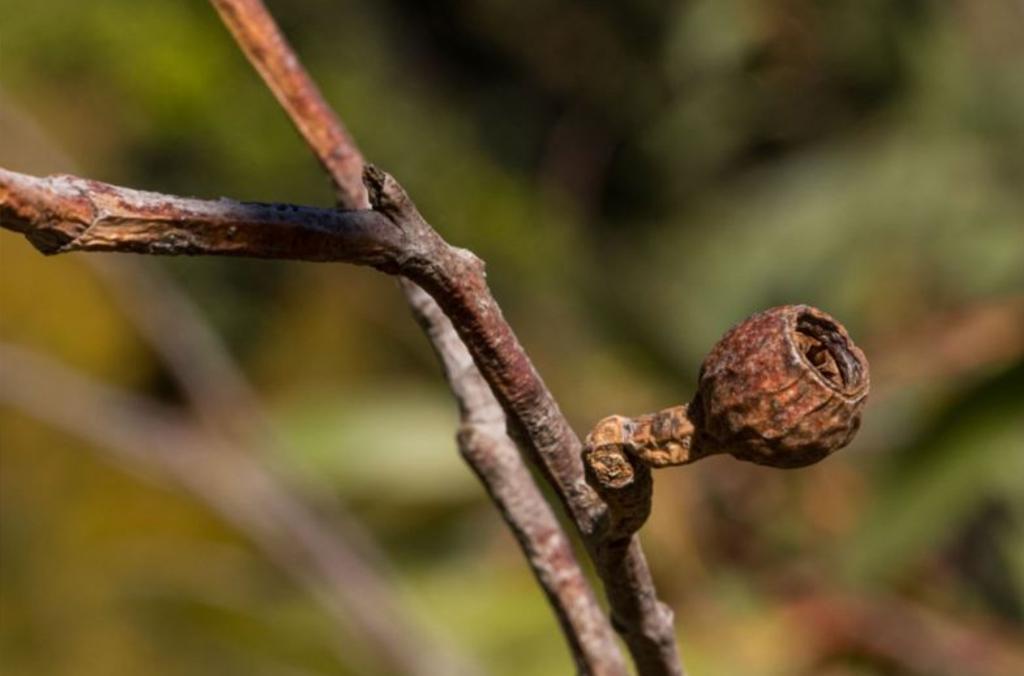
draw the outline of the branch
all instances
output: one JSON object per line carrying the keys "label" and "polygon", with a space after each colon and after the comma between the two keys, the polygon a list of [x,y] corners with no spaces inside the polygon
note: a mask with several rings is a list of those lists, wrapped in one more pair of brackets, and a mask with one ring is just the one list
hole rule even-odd
{"label": "branch", "polygon": [[563,628],[581,673],[594,674],[627,673],[610,628],[582,571],[576,562],[571,543],[519,456],[518,450],[505,431],[505,416],[449,321],[428,295],[409,281],[402,285],[412,305],[414,315],[430,339],[442,364],[445,376],[459,404],[461,423],[458,438],[460,453],[478,476],[515,536]]}
{"label": "branch", "polygon": [[468,251],[452,248],[424,221],[396,181],[379,170],[368,168],[365,176],[375,210],[345,212],[284,205],[198,200],[133,190],[66,175],[40,179],[0,169],[0,226],[20,232],[45,253],[80,251],[117,251],[167,255],[217,254],[322,261],[345,261],[406,275],[427,290],[449,316],[515,428],[525,440],[530,454],[554,487],[577,524],[605,583],[616,624],[645,674],[681,673],[665,666],[676,656],[670,610],[639,601],[654,598],[650,575],[638,546],[625,546],[606,537],[601,523],[605,505],[584,480],[579,442],[504,319],[484,280],[482,263]]}
{"label": "branch", "polygon": [[[0,343],[0,401],[93,443],[112,458],[157,479],[168,478],[196,496],[252,540],[273,561],[311,592],[313,596],[338,623],[355,627],[375,649],[374,653],[397,672],[425,676],[442,673],[471,674],[476,670],[435,648],[423,628],[409,621],[382,576],[334,534],[333,526],[286,488],[247,453],[216,436],[202,433],[174,410],[157,403],[90,380],[34,352]],[[344,661],[352,660],[351,646],[338,645],[338,653]]]}
{"label": "branch", "polygon": [[0,168],[0,226],[21,233],[44,254],[84,251],[130,252],[157,255],[217,255],[316,261],[341,261],[396,270],[398,255],[408,247],[401,233],[387,219],[372,211],[343,211],[279,204],[251,203],[222,199],[214,201],[179,197],[130,189],[66,175],[37,178]]}
{"label": "branch", "polygon": [[[548,572],[561,569],[561,575],[584,580],[571,550],[548,546],[531,519],[544,518],[551,513],[505,431],[505,419],[453,327],[435,301],[413,283],[403,283],[403,292],[439,356],[462,413],[463,429],[459,437],[460,452],[484,484],[521,546],[563,627],[578,666],[586,674],[588,666],[596,673],[625,673],[620,654],[612,641],[607,620],[592,603],[588,584],[587,603],[572,603]],[[335,156],[361,157],[351,136],[341,127],[336,114],[326,109],[321,95],[260,0],[212,0],[215,7],[252,64],[284,107],[315,155],[332,175],[340,206],[369,207],[368,194],[354,178],[358,175],[355,161],[342,166],[330,164]],[[648,573],[649,595],[643,588],[636,594],[611,591],[614,611],[639,664],[655,663],[643,673],[675,673],[680,670],[670,615],[657,629],[661,645],[670,644],[670,650],[652,651],[633,620],[636,614],[631,598],[654,596]],[[555,420],[563,420],[562,438],[571,442],[562,449],[570,464],[577,457],[579,444],[555,406]],[[577,520],[584,532],[594,532],[599,516],[578,501],[573,516],[587,514],[585,521]],[[553,484],[563,497],[566,484],[574,484],[573,493],[585,494],[588,490],[578,475]],[[609,589],[630,583],[628,575],[609,578]],[[403,192],[395,201],[406,211],[416,212]],[[428,227],[419,230],[427,240],[441,241]],[[562,528],[548,530],[567,541]],[[378,204],[384,190],[380,181],[376,188]],[[615,557],[597,556],[601,560],[614,564]],[[663,620],[667,613],[661,612],[651,616]],[[290,64],[286,72],[274,64]],[[640,570],[647,570],[640,553]],[[550,417],[540,412],[539,423]],[[500,322],[500,313],[494,303],[494,311]],[[509,508],[519,504],[519,512]]]}
{"label": "branch", "polygon": [[326,102],[265,7],[260,0],[210,0],[250,62],[260,75],[334,182],[340,206],[347,208],[361,208],[366,206],[362,182],[363,157],[338,117]]}
{"label": "branch", "polygon": [[[295,208],[291,219],[287,208],[226,202],[205,202],[127,191],[139,200],[113,217],[96,208],[96,197],[85,198],[82,193],[96,187],[100,202],[109,186],[60,177],[46,181],[10,174],[0,176],[0,214],[6,227],[24,232],[40,249],[50,253],[78,250],[128,251],[155,254],[216,254],[311,260],[334,260],[369,265],[390,273],[404,275],[424,288],[448,315],[532,459],[555,489],[578,527],[606,586],[616,626],[624,637],[642,674],[681,674],[669,609],[656,601],[647,564],[634,537],[625,542],[608,536],[605,525],[606,505],[585,481],[580,453],[583,448],[507,323],[486,284],[482,263],[468,252],[450,247],[427,225],[398,183],[382,172],[371,170],[364,174],[374,211],[336,212],[331,219],[321,210]],[[264,7],[256,0],[213,0],[232,29],[279,98],[293,103],[285,105],[301,131],[335,123],[317,112],[324,106],[318,92],[307,109],[301,92],[313,86],[292,53],[276,30]],[[302,131],[323,164],[330,167],[329,158],[357,152],[345,133]],[[352,172],[340,165],[332,170],[343,204],[359,204],[358,191],[345,187]],[[48,211],[47,188],[63,194],[56,201],[65,211]],[[395,228],[387,229],[377,217],[383,215]],[[268,60],[260,50],[278,53]],[[115,199],[109,207],[124,206]],[[252,21],[252,31],[241,25]]]}
{"label": "branch", "polygon": [[412,258],[402,271],[431,295],[452,323],[507,416],[513,432],[523,441],[528,455],[555,490],[579,530],[605,587],[612,612],[613,626],[622,634],[641,675],[683,674],[675,637],[672,611],[657,598],[649,568],[636,535],[614,528],[607,504],[586,482],[580,442],[507,322],[486,283],[482,262],[470,253],[446,245],[415,209],[413,203],[393,178],[369,166],[366,180],[374,209],[389,216],[413,240],[426,243],[427,255]]}
{"label": "branch", "polygon": [[[519,436],[524,438],[532,460],[545,473],[580,530],[608,593],[616,627],[623,635],[642,674],[682,674],[670,609],[657,601],[649,571],[638,543],[622,548],[620,539],[604,527],[605,507],[585,482],[580,456],[582,446],[507,325],[486,286],[480,265],[474,275],[466,278],[469,306],[461,311],[446,305],[444,311],[455,324],[483,375],[494,389]],[[354,178],[357,173],[355,162],[332,168],[332,157],[360,155],[353,141],[324,103],[323,98],[260,0],[211,0],[251,62],[288,113],[318,159],[332,174],[341,206],[362,207],[368,203]],[[460,319],[474,314],[475,307],[482,307],[483,322],[478,322],[478,336],[502,349],[476,350]],[[417,303],[410,284],[403,287],[411,306]],[[445,342],[432,337],[436,352],[444,355]],[[416,213],[410,199],[402,200],[402,211]],[[507,375],[513,381],[497,384],[495,371]],[[509,409],[513,401],[521,405],[519,413]],[[466,371],[466,378],[473,379],[475,369]],[[419,284],[426,286],[416,275],[408,275]],[[426,288],[437,301],[436,289]],[[476,300],[484,301],[484,306],[473,306]]]}
{"label": "branch", "polygon": [[[220,439],[226,433],[247,462],[263,468],[272,450],[277,459],[289,454],[241,369],[190,298],[158,267],[130,257],[86,257],[91,269],[102,278],[111,294],[181,388],[199,421]],[[384,604],[352,604],[330,584],[315,581],[316,571],[296,577],[315,601],[323,604],[341,632],[360,630],[375,644],[375,658],[385,657],[385,663],[403,667],[395,657],[414,659],[408,672],[425,665],[469,675],[480,670],[405,607],[392,588],[393,572],[388,560],[364,528],[339,501],[322,492],[310,501],[304,492],[279,481],[279,489],[300,505],[291,511],[289,530],[305,539],[326,543],[315,548],[355,570],[357,577],[367,581],[371,595],[383,600]],[[37,146],[42,144],[66,166],[73,163],[25,118],[14,116],[19,131],[30,131]],[[375,618],[390,608],[401,615],[389,622],[398,633],[380,633]],[[212,444],[200,461],[216,465],[216,446]],[[321,503],[327,501],[329,523],[319,517]],[[353,656],[351,650],[338,650],[342,662],[349,663]],[[401,650],[411,644],[420,647],[410,654]],[[18,113],[8,104],[0,113]],[[368,609],[373,614],[365,619],[357,614]],[[100,446],[101,454],[111,455],[109,447]],[[330,556],[332,547],[342,553]],[[303,510],[314,516],[305,518]]]}

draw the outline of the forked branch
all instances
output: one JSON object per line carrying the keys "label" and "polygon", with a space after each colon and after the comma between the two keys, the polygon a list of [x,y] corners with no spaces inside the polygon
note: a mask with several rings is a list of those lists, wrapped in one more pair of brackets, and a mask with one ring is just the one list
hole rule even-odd
{"label": "forked branch", "polygon": [[[606,588],[617,630],[623,634],[641,674],[681,674],[670,611],[656,599],[650,575],[636,536],[609,527],[607,504],[586,482],[581,455],[582,446],[507,323],[487,286],[481,261],[468,252],[449,246],[419,214],[406,194],[392,178],[372,168],[364,174],[373,209],[341,212],[288,206],[185,199],[140,192],[68,177],[37,179],[10,172],[0,173],[0,215],[4,227],[22,232],[46,254],[80,250],[123,251],[152,254],[231,255],[364,264],[410,279],[427,291],[452,323],[531,458],[553,487],[580,531]],[[341,204],[349,208],[366,204],[357,179],[363,158],[326,104],[259,0],[212,0],[228,26],[334,180]],[[605,673],[622,673],[613,660]]]}
{"label": "forked branch", "polygon": [[[580,673],[619,674],[627,672],[609,624],[572,552],[568,537],[549,508],[506,431],[506,417],[456,331],[434,299],[414,283],[406,281],[401,284],[404,295],[435,350],[460,409],[462,424],[458,438],[460,453],[479,478],[519,542],[525,556],[558,617]],[[280,103],[334,182],[338,204],[345,209],[370,207],[369,196],[361,181],[363,158],[355,142],[328,105],[261,0],[211,0],[248,59]],[[403,207],[415,212],[410,200]]]}
{"label": "forked branch", "polygon": [[[596,560],[621,627],[635,626],[639,599],[654,599],[653,594],[635,594],[634,583],[650,579],[638,548],[618,541],[611,547],[601,528],[600,513],[604,505],[584,482],[579,455],[558,456],[567,445],[548,436],[548,422],[563,418],[505,323],[483,280],[482,266],[472,254],[448,246],[416,212],[409,199],[393,179],[370,168],[367,180],[376,209],[345,212],[293,206],[202,200],[144,192],[68,176],[37,178],[0,169],[0,225],[22,233],[45,254],[78,251],[120,251],[168,255],[239,255],[321,261],[334,260],[373,266],[386,272],[403,273],[442,297],[435,296],[442,308],[463,317],[463,341],[477,348],[476,364],[497,379],[497,392],[504,395],[505,408],[516,420],[528,441],[540,440],[533,453],[552,480],[580,528]],[[650,626],[632,635],[650,642]],[[500,373],[508,363],[520,365],[511,374]],[[580,443],[570,429],[568,443],[576,449]],[[523,382],[523,370],[537,380]]]}

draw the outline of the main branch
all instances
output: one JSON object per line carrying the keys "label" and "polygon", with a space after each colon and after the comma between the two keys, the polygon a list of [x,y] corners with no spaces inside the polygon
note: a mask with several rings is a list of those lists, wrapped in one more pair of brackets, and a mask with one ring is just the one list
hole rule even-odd
{"label": "main branch", "polygon": [[634,535],[628,541],[606,537],[604,503],[585,481],[580,453],[581,445],[501,313],[486,284],[482,262],[467,251],[449,246],[419,214],[402,188],[387,174],[368,166],[365,178],[374,210],[340,211],[285,205],[199,200],[139,191],[68,176],[36,178],[0,169],[0,226],[22,233],[45,254],[79,251],[115,251],[167,255],[228,255],[315,261],[340,261],[371,266],[386,272],[406,276],[424,288],[449,317],[528,451],[556,490],[581,531],[606,586],[615,619],[643,674],[679,673],[675,652],[670,611],[656,600],[647,566]]}
{"label": "main branch", "polygon": [[479,477],[518,541],[534,573],[548,597],[569,642],[581,673],[590,674],[618,674],[627,672],[621,655],[591,587],[575,559],[570,541],[521,459],[517,448],[507,434],[505,415],[474,364],[470,355],[439,307],[422,289],[407,281],[402,283],[416,318],[432,342],[452,391],[459,405],[461,422],[458,438],[460,452]]}
{"label": "main branch", "polygon": [[130,189],[66,175],[37,178],[0,168],[0,226],[23,233],[42,253],[51,254],[79,251],[131,252],[158,255],[220,255],[315,261],[341,261],[395,270],[398,259],[407,246],[402,235],[389,220],[370,210],[342,211],[281,204],[252,203],[229,200],[201,200]]}

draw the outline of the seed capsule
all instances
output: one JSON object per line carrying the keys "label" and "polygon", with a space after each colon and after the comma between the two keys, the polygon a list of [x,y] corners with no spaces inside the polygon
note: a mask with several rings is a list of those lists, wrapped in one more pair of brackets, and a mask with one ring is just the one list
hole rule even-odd
{"label": "seed capsule", "polygon": [[868,363],[862,351],[853,343],[844,327],[829,315],[808,305],[780,306],[756,314],[732,329],[711,349],[700,370],[697,396],[689,407],[689,415],[697,430],[694,445],[703,447],[704,453],[726,452],[746,461],[786,468],[812,464],[849,443],[858,429],[869,388]]}
{"label": "seed capsule", "polygon": [[844,327],[826,313],[805,304],[772,308],[753,316],[728,331],[707,356],[700,370],[697,395],[689,405],[676,406],[634,418],[613,415],[599,422],[586,440],[585,461],[597,458],[596,451],[625,452],[652,468],[689,463],[711,454],[728,453],[742,460],[783,468],[799,467],[816,462],[847,444],[857,432],[869,388],[868,362],[860,349],[855,346]]}

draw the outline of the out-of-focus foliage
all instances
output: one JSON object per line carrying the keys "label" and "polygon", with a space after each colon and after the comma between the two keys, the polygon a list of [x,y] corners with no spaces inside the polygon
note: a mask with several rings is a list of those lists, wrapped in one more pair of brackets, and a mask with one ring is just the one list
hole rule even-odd
{"label": "out-of-focus foliage", "polygon": [[[655,513],[643,535],[660,587],[676,611],[684,655],[696,674],[919,673],[859,643],[827,655],[788,609],[799,599],[838,593],[918,604],[972,634],[1014,642],[1024,627],[1024,9],[1014,0],[840,0],[539,1],[297,0],[269,5],[369,157],[398,176],[445,237],[481,254],[508,316],[579,430],[611,412],[639,413],[686,400],[702,354],[727,327],[759,308],[785,302],[815,303],[844,320],[873,363],[874,391],[861,435],[852,447],[817,467],[785,474],[720,459],[658,474]],[[399,589],[421,613],[497,674],[565,674],[570,665],[557,628],[508,534],[453,450],[454,413],[429,351],[388,278],[348,267],[201,259],[146,262],[169,268],[213,322],[255,383],[294,453],[274,460],[313,495],[336,494],[366,520],[398,567]],[[356,674],[366,663],[339,664],[333,647],[346,641],[306,595],[201,505],[103,462],[88,445],[7,410],[0,416],[0,665],[10,674]],[[34,173],[66,171],[164,192],[329,204],[328,183],[206,3],[169,0],[6,0],[0,32],[0,165]],[[180,397],[154,357],[80,258],[44,259],[7,232],[0,239],[0,328],[3,338],[42,349],[100,378],[176,402]]]}

